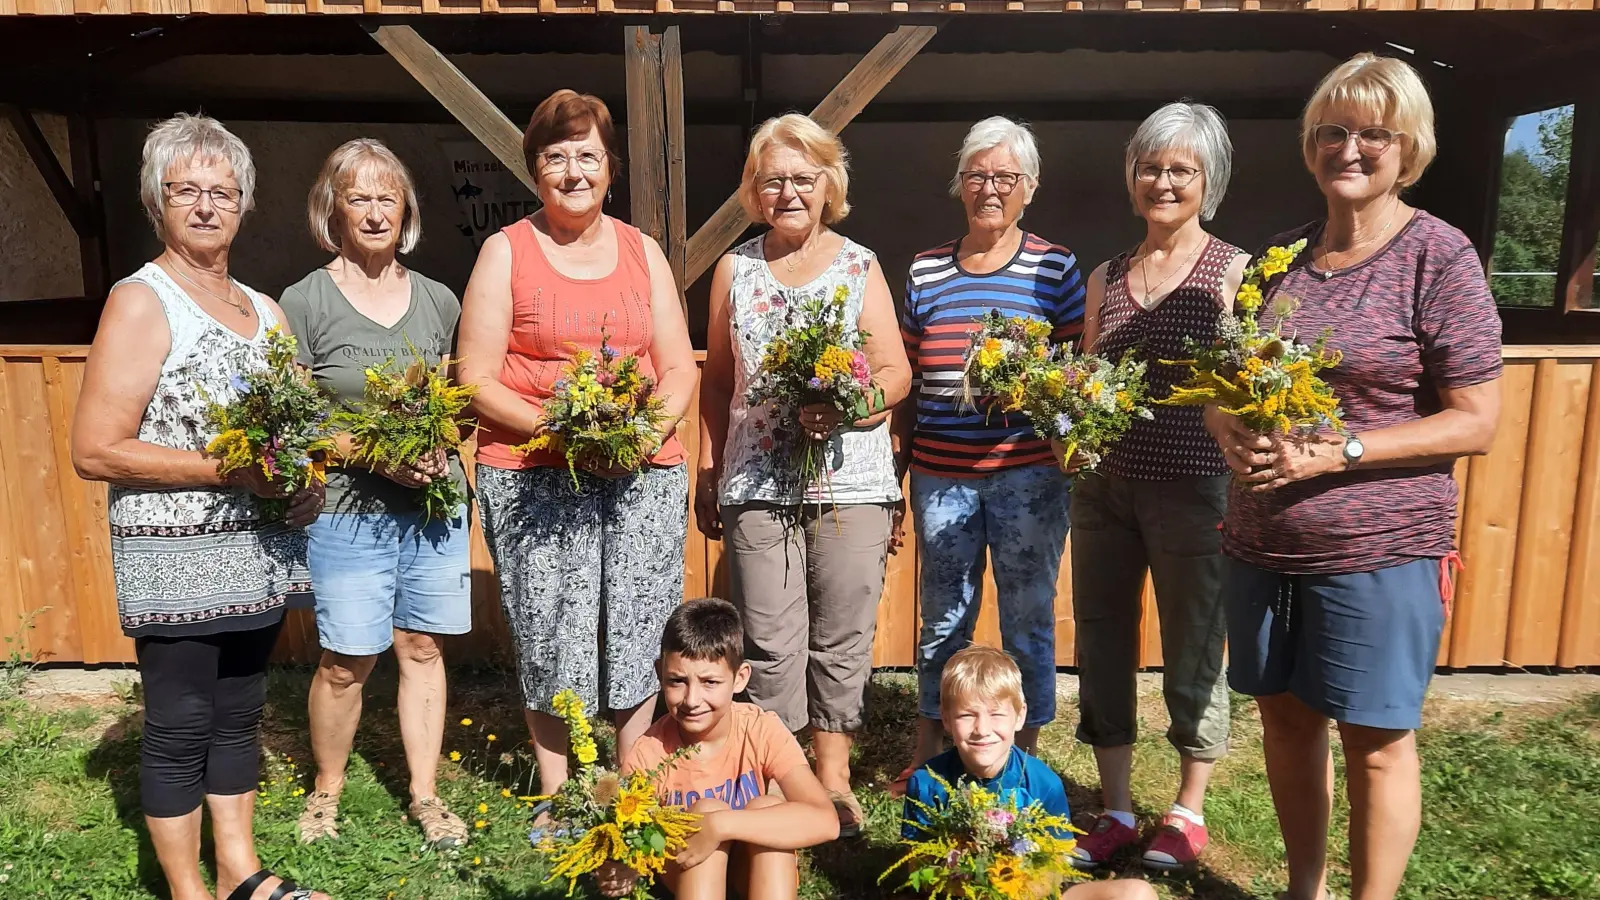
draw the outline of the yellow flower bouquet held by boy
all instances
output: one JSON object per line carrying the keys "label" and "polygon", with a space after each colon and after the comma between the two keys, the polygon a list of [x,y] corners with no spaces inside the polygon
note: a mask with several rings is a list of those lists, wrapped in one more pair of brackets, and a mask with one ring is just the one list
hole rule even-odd
{"label": "yellow flower bouquet held by boy", "polygon": [[[310,370],[296,363],[297,340],[274,325],[267,332],[266,367],[243,376],[234,375],[229,382],[235,397],[225,405],[207,398],[206,424],[217,433],[207,446],[206,454],[219,460],[218,473],[223,476],[255,466],[290,495],[325,479],[323,455],[335,451],[329,398],[314,382]],[[289,508],[287,499],[257,499],[265,519],[281,519]]]}
{"label": "yellow flower bouquet held by boy", "polygon": [[1215,406],[1258,434],[1306,432],[1324,428],[1343,430],[1339,401],[1318,372],[1339,365],[1341,353],[1327,349],[1327,332],[1309,346],[1282,334],[1283,323],[1294,313],[1294,301],[1282,298],[1274,304],[1274,326],[1264,331],[1258,320],[1269,280],[1283,273],[1307,245],[1303,239],[1288,247],[1271,247],[1248,267],[1236,298],[1239,315],[1224,310],[1219,317],[1218,339],[1212,346],[1203,348],[1191,341],[1185,344],[1193,358],[1162,363],[1191,367],[1191,377],[1159,403],[1175,406]]}
{"label": "yellow flower bouquet held by boy", "polygon": [[659,803],[658,782],[667,769],[696,748],[691,745],[652,770],[637,772],[625,777],[597,765],[598,752],[582,701],[572,691],[564,691],[553,697],[553,707],[568,723],[571,751],[580,768],[554,795],[533,798],[536,802],[550,800],[553,827],[534,831],[534,847],[553,863],[548,880],[568,879],[568,897],[574,892],[580,878],[595,873],[609,863],[619,863],[637,876],[631,894],[634,900],[646,900],[656,878],[664,873],[667,863],[683,850],[689,836],[696,832],[699,816]]}
{"label": "yellow flower bouquet held by boy", "polygon": [[913,823],[920,832],[915,838],[902,839],[908,851],[878,879],[880,884],[898,871],[905,871],[903,887],[938,900],[945,897],[966,900],[1044,900],[1057,896],[1064,881],[1081,876],[1069,863],[1076,841],[1067,836],[1073,828],[1065,817],[1049,814],[1038,803],[1019,808],[1014,795],[1002,800],[999,794],[965,780],[954,786],[936,774],[932,776],[948,797],[948,802],[932,805],[911,799],[928,821]]}
{"label": "yellow flower bouquet held by boy", "polygon": [[609,345],[609,334],[603,330],[600,351],[577,350],[552,389],[553,395],[543,403],[542,431],[526,443],[511,449],[522,454],[545,449],[565,455],[575,489],[578,485],[577,472],[580,467],[607,470],[637,471],[643,467],[665,438],[660,429],[666,418],[664,403],[655,393],[656,381],[642,372],[637,355],[619,356]]}
{"label": "yellow flower bouquet held by boy", "polygon": [[[791,320],[787,327],[767,345],[745,399],[750,407],[772,402],[790,416],[797,416],[804,405],[827,404],[842,412],[847,422],[863,420],[884,407],[883,391],[873,385],[870,365],[863,349],[868,333],[858,331],[849,334],[845,320],[845,305],[849,295],[849,288],[841,283],[830,298],[817,298],[790,308]],[[782,489],[826,483],[828,475],[824,457],[825,442],[801,436],[792,449],[791,465],[778,478]]]}
{"label": "yellow flower bouquet held by boy", "polygon": [[[459,417],[477,391],[477,386],[456,383],[448,376],[452,361],[447,355],[436,366],[428,367],[415,348],[411,347],[414,359],[402,372],[394,369],[395,360],[390,356],[381,366],[366,368],[363,399],[333,416],[335,426],[353,436],[355,448],[349,460],[366,465],[410,466],[429,455],[457,449],[471,428],[464,429]],[[435,478],[419,490],[424,523],[452,518],[468,502],[464,489],[455,480],[447,476]]]}

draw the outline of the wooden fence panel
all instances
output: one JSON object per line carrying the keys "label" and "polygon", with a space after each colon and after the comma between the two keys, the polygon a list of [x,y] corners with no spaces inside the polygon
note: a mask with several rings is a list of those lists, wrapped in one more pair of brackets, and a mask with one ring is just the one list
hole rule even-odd
{"label": "wooden fence panel", "polygon": [[[1553,665],[1564,667],[1600,665],[1600,440],[1600,347],[1508,348],[1501,426],[1491,455],[1460,462],[1455,469],[1462,488],[1457,527],[1467,566],[1440,656],[1441,666]],[[43,607],[25,641],[41,659],[57,662],[112,663],[133,661],[132,642],[120,634],[115,613],[104,485],[83,483],[70,469],[69,425],[83,373],[83,347],[0,347],[0,635],[12,635],[26,616]],[[919,628],[918,561],[914,518],[908,522],[905,548],[889,562],[873,659],[876,666],[914,666]],[[447,653],[453,661],[510,661],[508,630],[500,610],[498,584],[479,521],[474,515],[471,549],[475,628],[473,634],[447,639]],[[701,536],[691,511],[685,548],[685,596],[729,595],[723,544]],[[1075,663],[1070,550],[1062,563],[1056,602],[1057,663],[1066,667]],[[315,624],[309,610],[296,609],[288,615],[277,659],[312,662],[318,654]],[[1140,601],[1146,613],[1140,635],[1141,665],[1160,665],[1159,625],[1148,584]],[[1000,643],[992,571],[985,577],[977,640]],[[692,411],[679,430],[692,464],[698,457],[698,422]]]}

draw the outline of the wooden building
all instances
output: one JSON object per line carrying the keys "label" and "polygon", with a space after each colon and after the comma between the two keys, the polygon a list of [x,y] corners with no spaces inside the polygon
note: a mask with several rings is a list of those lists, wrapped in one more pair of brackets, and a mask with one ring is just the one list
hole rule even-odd
{"label": "wooden building", "polygon": [[[1571,159],[1552,271],[1494,276],[1539,279],[1535,306],[1505,307],[1506,409],[1493,454],[1462,463],[1461,541],[1467,567],[1439,662],[1450,667],[1600,666],[1600,318],[1594,286],[1600,223],[1600,4],[1593,0],[869,0],[0,0],[0,312],[0,634],[11,634],[37,609],[24,640],[42,660],[94,664],[130,661],[132,646],[117,630],[102,486],[79,482],[70,466],[67,435],[87,342],[109,284],[158,252],[137,201],[138,149],[151,119],[201,109],[224,120],[253,148],[259,172],[258,204],[235,243],[234,274],[273,294],[326,260],[303,231],[304,195],[325,153],[351,136],[378,136],[404,157],[418,178],[427,237],[408,263],[460,289],[482,234],[531,210],[518,128],[541,97],[562,86],[600,94],[625,124],[630,169],[613,202],[616,212],[660,238],[684,281],[692,331],[704,339],[707,268],[749,225],[732,199],[749,130],[768,115],[800,108],[842,134],[853,156],[852,215],[840,229],[880,253],[892,286],[902,282],[911,254],[959,234],[963,222],[944,190],[963,130],[979,117],[1000,113],[1030,120],[1040,137],[1045,169],[1028,227],[1069,246],[1090,266],[1139,238],[1120,175],[1122,144],[1144,114],[1179,96],[1215,104],[1228,116],[1237,151],[1233,186],[1213,230],[1246,247],[1319,214],[1320,200],[1299,159],[1296,118],[1315,81],[1337,62],[1362,49],[1404,57],[1428,79],[1438,110],[1441,154],[1411,199],[1468,232],[1492,273],[1505,148],[1529,143],[1539,113],[1572,114]],[[878,665],[909,666],[917,634],[915,549],[892,559],[875,652]],[[492,658],[506,648],[494,577],[480,537],[474,545],[477,632],[456,641],[455,659]],[[686,557],[688,595],[722,590],[721,549],[690,527]],[[304,612],[294,614],[279,651],[285,659],[313,659],[316,634]],[[1064,570],[1057,604],[1060,665],[1073,664],[1070,579]],[[1161,664],[1148,596],[1143,662]],[[991,602],[979,636],[996,634]]]}

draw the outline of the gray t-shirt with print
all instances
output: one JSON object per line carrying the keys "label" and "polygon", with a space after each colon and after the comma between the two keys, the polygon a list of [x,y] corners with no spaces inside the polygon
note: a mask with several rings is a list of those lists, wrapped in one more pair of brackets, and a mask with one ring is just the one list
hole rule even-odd
{"label": "gray t-shirt with print", "polygon": [[[451,289],[410,269],[406,273],[411,286],[411,306],[393,326],[385,327],[357,311],[334,282],[327,269],[319,268],[285,290],[279,303],[299,343],[299,360],[311,368],[317,383],[332,394],[336,406],[362,399],[367,369],[392,357],[398,370],[411,363],[413,345],[431,366],[454,348],[461,306]],[[326,511],[333,512],[411,514],[420,510],[417,492],[367,470],[332,468],[328,473]],[[450,476],[464,486],[464,477],[458,456],[450,454]]]}

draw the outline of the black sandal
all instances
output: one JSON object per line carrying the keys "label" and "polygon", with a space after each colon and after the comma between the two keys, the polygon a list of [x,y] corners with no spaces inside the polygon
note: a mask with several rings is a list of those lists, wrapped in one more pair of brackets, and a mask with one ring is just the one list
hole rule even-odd
{"label": "black sandal", "polygon": [[278,877],[281,881],[264,900],[311,900],[313,895],[312,891],[300,888],[291,880],[277,876],[269,870],[263,869],[246,879],[229,895],[228,900],[251,900],[256,890],[270,878]]}

